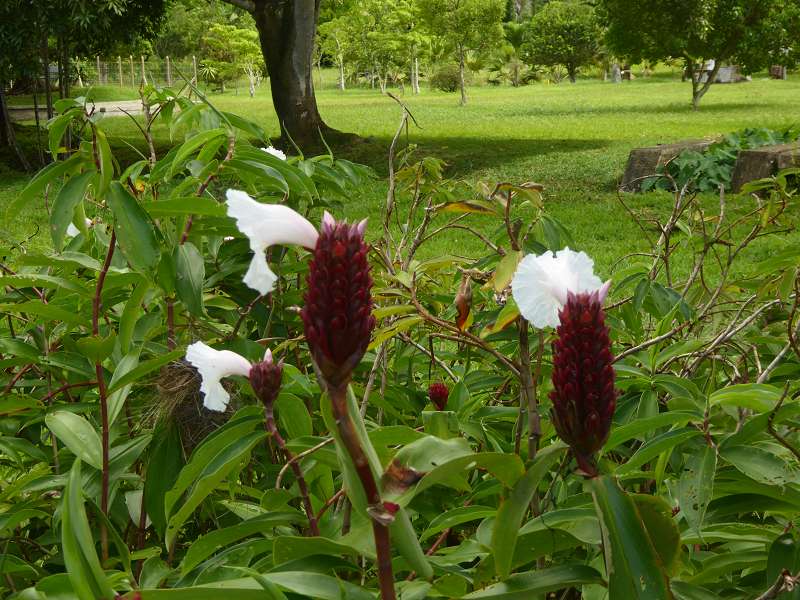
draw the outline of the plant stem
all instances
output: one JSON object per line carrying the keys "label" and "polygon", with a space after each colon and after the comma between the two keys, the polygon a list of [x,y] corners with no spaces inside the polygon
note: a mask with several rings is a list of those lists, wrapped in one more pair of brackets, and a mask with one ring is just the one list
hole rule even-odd
{"label": "plant stem", "polygon": [[[104,515],[108,514],[109,476],[109,419],[107,399],[107,391],[101,362],[98,359],[95,363],[95,370],[101,410],[102,444],[102,455],[101,510]],[[116,240],[116,233],[113,229],[104,263],[98,277],[93,303],[92,320],[92,333],[95,337],[99,336],[99,321],[102,290],[113,256]],[[105,524],[101,523],[101,548],[103,561],[108,560],[108,534]]]}
{"label": "plant stem", "polygon": [[293,460],[293,455],[287,447],[285,442],[280,434],[275,422],[273,408],[271,404],[265,406],[265,425],[268,432],[278,446],[284,453],[286,458],[289,462],[297,480],[301,496],[303,506],[309,522],[309,531],[312,536],[320,536],[316,517],[311,503],[307,485],[300,466],[299,461]]}
{"label": "plant stem", "polygon": [[[378,486],[367,456],[362,447],[353,423],[347,408],[347,383],[339,386],[330,386],[328,391],[340,437],[352,461],[365,493],[368,507],[380,511],[385,511],[380,495]],[[388,525],[371,513],[376,552],[379,582],[382,600],[395,600],[394,580],[391,561],[391,549]]]}

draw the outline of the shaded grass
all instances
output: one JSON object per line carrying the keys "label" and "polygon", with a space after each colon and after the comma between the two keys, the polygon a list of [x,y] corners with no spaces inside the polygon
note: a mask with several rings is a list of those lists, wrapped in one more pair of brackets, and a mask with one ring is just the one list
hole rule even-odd
{"label": "shaded grass", "polygon": [[[800,123],[800,77],[794,76],[787,81],[772,81],[759,76],[749,83],[713,86],[697,112],[690,109],[690,84],[663,76],[618,84],[588,80],[557,85],[540,84],[524,87],[477,87],[469,90],[469,104],[460,108],[456,95],[424,90],[420,96],[402,95],[421,128],[412,127],[403,141],[418,145],[418,156],[434,155],[448,162],[447,176],[471,182],[534,181],[544,184],[547,209],[573,233],[576,245],[594,255],[602,273],[608,276],[620,257],[648,249],[647,238],[621,207],[615,190],[631,148],[686,139],[717,136],[747,127],[785,128]],[[357,132],[365,140],[336,150],[338,155],[371,165],[381,177],[343,205],[344,215],[351,219],[368,217],[377,225],[386,195],[386,152],[401,117],[396,102],[372,89],[354,89],[343,92],[324,88],[317,93],[321,112],[329,125],[342,131]],[[240,114],[261,123],[272,136],[279,132],[266,85],[251,99],[244,93],[211,96],[211,100],[220,108]],[[453,232],[429,243],[422,251],[423,255],[476,253],[481,244],[464,232]],[[122,141],[142,147],[137,131],[126,118],[109,120],[105,126],[124,160],[135,160],[135,155]],[[668,212],[672,197],[662,192],[627,197],[632,209],[662,218]],[[751,264],[797,240],[795,233],[760,240],[751,251]],[[158,146],[163,150],[171,144],[165,126],[159,125],[154,129]],[[0,204],[21,184],[0,182]],[[476,215],[469,219],[484,231],[493,231],[496,224]],[[744,199],[730,201],[732,211],[744,210]],[[25,231],[25,222],[10,226]],[[715,197],[704,200],[714,207]]]}

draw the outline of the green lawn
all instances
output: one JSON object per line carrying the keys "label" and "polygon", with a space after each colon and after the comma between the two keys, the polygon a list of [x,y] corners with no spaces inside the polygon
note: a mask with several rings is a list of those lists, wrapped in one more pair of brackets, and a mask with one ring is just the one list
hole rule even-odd
{"label": "green lawn", "polygon": [[[622,209],[615,190],[631,148],[665,142],[718,135],[749,127],[783,128],[800,123],[800,75],[785,81],[772,81],[760,76],[747,83],[713,86],[696,113],[691,110],[689,84],[664,74],[617,85],[593,80],[581,80],[576,84],[537,84],[525,87],[476,87],[469,90],[469,105],[460,108],[457,95],[424,90],[420,96],[402,95],[421,127],[410,130],[410,141],[419,145],[419,153],[442,157],[449,164],[448,175],[470,181],[536,181],[545,185],[548,209],[574,233],[577,245],[594,255],[603,274],[609,275],[616,260],[623,256],[647,247],[641,232]],[[386,150],[401,116],[396,103],[376,90],[355,89],[342,92],[325,86],[318,94],[320,109],[328,124],[341,131],[356,132],[367,141],[337,151],[343,156],[372,165],[382,178],[361,196],[351,198],[343,211],[350,218],[370,217],[377,222],[385,198]],[[277,133],[277,124],[266,86],[252,99],[244,93],[211,96],[219,108],[245,115],[265,125],[270,132]],[[671,200],[666,194],[656,193],[629,197],[631,206],[664,215]],[[426,253],[474,251],[479,247],[473,240],[455,235],[427,247]],[[749,253],[752,263],[798,239],[794,234],[758,242]],[[116,146],[123,146],[122,141],[141,145],[133,125],[121,117],[108,125]],[[20,189],[21,177],[0,174],[0,205]],[[43,215],[40,210],[22,224],[6,224],[6,228],[21,234]],[[156,131],[160,147],[169,145],[165,128]],[[479,226],[490,228],[480,217],[471,217]]]}

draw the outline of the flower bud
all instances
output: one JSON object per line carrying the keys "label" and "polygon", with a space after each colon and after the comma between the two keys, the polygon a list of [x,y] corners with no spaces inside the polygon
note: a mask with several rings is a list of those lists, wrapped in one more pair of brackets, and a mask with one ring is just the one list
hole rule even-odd
{"label": "flower bud", "polygon": [[446,385],[441,382],[435,382],[429,386],[428,393],[431,403],[435,406],[437,410],[441,411],[445,410],[448,401],[449,391]]}
{"label": "flower bud", "polygon": [[264,360],[253,365],[250,370],[249,377],[251,385],[257,396],[267,408],[271,408],[279,394],[281,385],[283,365],[282,361],[275,363],[271,353],[268,349]]}
{"label": "flower bud", "polygon": [[557,338],[553,345],[553,391],[549,394],[553,404],[551,418],[557,433],[562,440],[570,446],[581,470],[593,477],[597,472],[594,461],[594,454],[601,449],[608,438],[616,403],[617,392],[614,387],[615,375],[608,328],[604,323],[605,315],[601,304],[606,290],[574,294],[569,292],[565,306],[559,313],[560,324],[557,328]]}
{"label": "flower bud", "polygon": [[348,382],[353,370],[361,360],[369,344],[371,332],[376,323],[372,313],[373,304],[370,291],[373,284],[367,259],[369,248],[363,237],[366,221],[351,226],[344,222],[337,223],[327,212],[324,217],[308,274],[304,308],[301,313],[305,329],[305,335],[313,357],[321,374],[329,386],[341,386]]}
{"label": "flower bud", "polygon": [[456,320],[456,324],[459,330],[464,331],[467,327],[472,304],[472,299],[471,280],[468,275],[464,275],[455,299],[455,303],[457,312]]}

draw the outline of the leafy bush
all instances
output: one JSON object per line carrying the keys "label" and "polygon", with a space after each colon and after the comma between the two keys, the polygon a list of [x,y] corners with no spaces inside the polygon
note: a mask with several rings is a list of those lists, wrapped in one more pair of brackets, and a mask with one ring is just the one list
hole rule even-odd
{"label": "leafy bush", "polygon": [[[42,254],[3,248],[0,425],[0,527],[5,593],[14,598],[306,598],[394,598],[519,598],[554,593],[562,597],[647,599],[749,597],[790,586],[785,570],[796,574],[798,494],[798,301],[800,250],[791,248],[762,262],[756,278],[736,279],[737,265],[754,240],[795,224],[796,198],[784,175],[758,183],[768,202],[746,197],[747,211],[715,213],[693,195],[678,193],[648,257],[614,272],[613,299],[601,307],[606,291],[587,256],[564,248],[577,245],[565,226],[549,216],[541,185],[467,184],[445,178],[442,161],[399,150],[382,223],[370,223],[363,242],[364,223],[345,228],[322,214],[357,196],[369,171],[332,155],[288,158],[269,148],[257,124],[165,90],[148,89],[151,111],[181,140],[168,153],[120,166],[111,151],[104,123],[86,106],[64,100],[49,132],[53,163],[37,174],[9,209],[9,218],[50,191],[53,250]],[[486,247],[479,256],[425,255],[426,243],[445,232],[474,236]],[[61,146],[66,128],[73,127],[74,149]],[[650,215],[635,215],[649,234]]]}
{"label": "leafy bush", "polygon": [[739,152],[745,150],[766,146],[786,143],[800,139],[800,132],[790,128],[782,131],[773,130],[766,128],[749,128],[738,132],[726,135],[722,140],[709,146],[704,152],[685,150],[660,170],[670,176],[645,180],[642,187],[643,191],[656,188],[665,189],[681,188],[688,183],[692,188],[702,192],[716,191],[722,188],[730,190],[734,166]]}
{"label": "leafy bush", "polygon": [[[437,67],[431,74],[429,78],[429,84],[432,89],[436,89],[444,92],[453,93],[459,90],[460,84],[460,77],[458,65],[448,63]],[[469,70],[465,70],[465,83],[469,83],[471,79],[471,74]]]}

